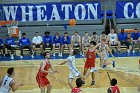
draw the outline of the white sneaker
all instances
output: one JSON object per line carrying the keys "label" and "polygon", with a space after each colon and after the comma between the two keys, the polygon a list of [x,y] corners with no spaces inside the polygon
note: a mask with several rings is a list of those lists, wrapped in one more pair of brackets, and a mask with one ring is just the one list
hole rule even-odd
{"label": "white sneaker", "polygon": [[133,50],[132,53],[135,53],[135,50]]}
{"label": "white sneaker", "polygon": [[12,56],[11,54],[11,60],[15,59],[14,58],[13,54]]}
{"label": "white sneaker", "polygon": [[60,53],[60,57],[62,57],[62,53]]}
{"label": "white sneaker", "polygon": [[96,72],[98,69],[99,68],[91,68],[90,72]]}
{"label": "white sneaker", "polygon": [[60,52],[58,56],[61,56],[61,54]]}
{"label": "white sneaker", "polygon": [[24,56],[20,56],[21,60],[23,57]]}
{"label": "white sneaker", "polygon": [[34,55],[31,55],[32,58],[34,58]]}
{"label": "white sneaker", "polygon": [[55,56],[55,53],[53,53],[53,56]]}
{"label": "white sneaker", "polygon": [[130,53],[130,50],[128,48],[127,52]]}

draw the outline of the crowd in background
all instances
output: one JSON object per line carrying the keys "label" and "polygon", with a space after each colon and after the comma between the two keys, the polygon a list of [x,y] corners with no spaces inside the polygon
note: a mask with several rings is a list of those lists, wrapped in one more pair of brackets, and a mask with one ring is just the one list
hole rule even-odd
{"label": "crowd in background", "polygon": [[70,50],[69,51],[75,47],[79,47],[80,53],[81,56],[82,54],[83,56],[85,47],[88,47],[90,43],[90,41],[94,41],[97,43],[98,43],[102,40],[100,39],[106,39],[106,42],[109,46],[111,49],[111,46],[116,46],[117,48],[117,52],[121,52],[121,47],[122,45],[126,45],[127,47],[127,51],[129,54],[132,50],[132,53],[135,53],[135,47],[138,47],[140,53],[140,31],[139,33],[138,29],[134,29],[134,32],[131,33],[130,38],[128,38],[128,34],[126,33],[124,29],[122,29],[118,32],[120,33],[115,33],[115,30],[113,29],[111,29],[111,31],[107,36],[104,30],[99,37],[96,32],[92,32],[94,33],[90,36],[88,33],[89,32],[85,32],[83,36],[80,36],[77,31],[71,36],[69,36],[68,32],[64,32],[64,34],[63,35],[59,35],[61,34],[57,32],[53,35],[48,31],[45,32],[43,37],[42,38],[39,34],[39,32],[36,32],[34,37],[33,38],[31,42],[26,36],[26,33],[22,33],[22,37],[19,41],[17,45],[15,43],[14,39],[10,32],[7,36],[7,39],[4,40],[0,39],[0,49],[4,57],[6,53],[6,48],[11,51],[11,59],[14,59],[14,52],[17,46],[19,46],[20,52],[20,57],[22,60],[23,56],[23,49],[27,48],[28,49],[29,49],[30,54],[33,59],[34,57],[34,56],[36,53],[36,49],[39,48],[41,54],[42,53],[45,51],[45,48],[50,48],[51,50],[52,56],[55,56],[56,53],[55,52],[56,47],[60,49],[59,50],[58,56],[62,57],[63,52],[66,47]]}

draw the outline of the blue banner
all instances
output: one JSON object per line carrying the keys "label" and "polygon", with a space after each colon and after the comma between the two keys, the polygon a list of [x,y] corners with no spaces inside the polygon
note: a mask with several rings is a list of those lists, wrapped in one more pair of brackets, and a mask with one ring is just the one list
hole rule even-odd
{"label": "blue banner", "polygon": [[84,3],[55,3],[37,4],[7,4],[1,5],[0,3],[0,10],[3,12],[4,20],[10,20],[27,21],[49,21],[66,20],[72,19],[81,20],[87,20],[96,19],[100,19],[100,17],[101,7],[100,2],[86,2]]}
{"label": "blue banner", "polygon": [[117,2],[116,5],[116,17],[119,18],[133,19],[134,18],[140,18],[140,2],[124,2],[120,1],[122,2]]}

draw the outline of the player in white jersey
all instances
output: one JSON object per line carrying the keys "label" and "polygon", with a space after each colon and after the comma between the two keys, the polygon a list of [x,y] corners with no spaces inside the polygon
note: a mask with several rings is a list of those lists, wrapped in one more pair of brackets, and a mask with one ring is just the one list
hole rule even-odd
{"label": "player in white jersey", "polygon": [[92,68],[89,73],[86,74],[86,76],[83,76],[77,69],[75,65],[75,56],[77,53],[77,51],[75,50],[71,50],[70,52],[70,56],[63,62],[57,64],[60,65],[62,65],[66,63],[68,64],[68,67],[70,72],[68,78],[68,83],[71,89],[73,88],[72,83],[73,79],[77,77],[79,77],[84,80],[93,72],[95,72],[94,68],[93,70]]}
{"label": "player in white jersey", "polygon": [[[100,59],[102,60],[100,61],[100,65],[102,68],[105,68],[107,65],[112,64],[114,68],[115,67],[115,62],[113,61],[113,62],[108,62],[108,56],[109,56],[109,53],[112,55],[113,58],[114,56],[106,43],[106,40],[104,39],[101,40],[101,43],[99,43],[95,46],[95,49],[99,48],[99,52],[100,52]],[[108,52],[110,52],[108,53]]]}
{"label": "player in white jersey", "polygon": [[111,47],[111,45],[117,45],[117,49],[120,53],[120,43],[118,39],[118,37],[116,33],[114,33],[114,29],[112,29],[110,34],[108,34],[109,43],[109,47]]}
{"label": "player in white jersey", "polygon": [[10,93],[10,91],[11,89],[14,93],[18,88],[18,87],[22,85],[22,83],[20,83],[16,85],[14,80],[13,77],[15,75],[14,68],[9,68],[7,71],[7,76],[6,74],[0,82],[0,93]]}

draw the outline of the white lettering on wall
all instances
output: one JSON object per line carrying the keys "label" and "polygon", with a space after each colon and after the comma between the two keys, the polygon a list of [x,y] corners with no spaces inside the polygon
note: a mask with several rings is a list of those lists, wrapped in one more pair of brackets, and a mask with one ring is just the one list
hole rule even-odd
{"label": "white lettering on wall", "polygon": [[136,7],[136,14],[139,19],[140,17],[140,3],[138,3]]}
{"label": "white lettering on wall", "polygon": [[[88,15],[88,18],[87,19],[90,20],[91,19],[91,16],[90,16],[92,12],[92,15],[94,16],[95,19],[98,19],[98,9],[97,8],[98,7],[98,3],[95,4],[95,9],[94,7],[93,4],[87,4],[88,7],[88,14],[87,15]],[[90,12],[91,12],[91,13]]]}
{"label": "white lettering on wall", "polygon": [[70,18],[69,19],[70,15],[69,17],[70,11],[72,11],[72,5],[70,4],[63,4],[62,7],[62,11],[65,11],[65,19],[69,20]]}
{"label": "white lettering on wall", "polygon": [[[75,7],[74,14],[76,19],[79,20],[84,20],[86,15],[86,11],[85,6],[81,4],[77,4]],[[81,10],[81,14],[82,12],[81,19],[79,13],[80,7],[82,11]]]}
{"label": "white lettering on wall", "polygon": [[134,14],[133,12],[130,17],[128,14],[128,10],[129,12],[128,7],[132,6],[131,7],[133,10],[134,6],[133,3],[128,2],[128,4],[127,2],[124,6],[124,12],[123,10],[124,14],[124,17],[127,18],[134,18]]}
{"label": "white lettering on wall", "polygon": [[57,7],[56,5],[52,5],[53,7],[53,8],[50,20],[54,20],[55,19],[56,20],[60,20],[60,18]]}
{"label": "white lettering on wall", "polygon": [[37,21],[46,21],[47,19],[47,15],[45,15],[46,10],[46,8],[47,10],[46,5],[40,5],[36,6],[37,8]]}
{"label": "white lettering on wall", "polygon": [[14,20],[16,19],[16,14],[18,6],[3,6],[3,9],[5,14],[6,20],[9,20],[10,18],[11,15],[13,21]]}
{"label": "white lettering on wall", "polygon": [[[33,21],[33,6],[20,6],[22,10],[22,21],[27,21],[27,16],[29,16],[29,21]],[[27,7],[28,13],[26,10]]]}

